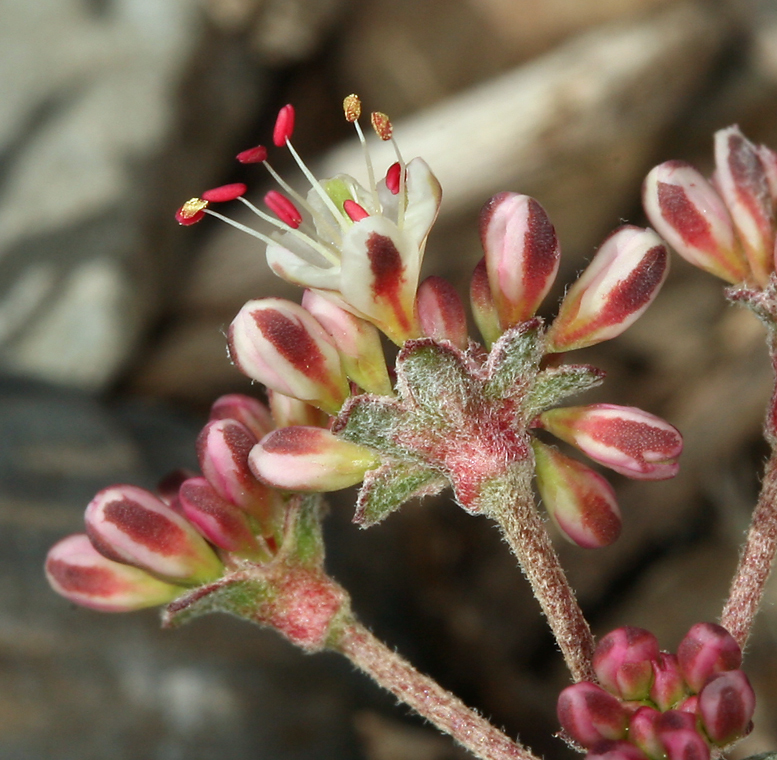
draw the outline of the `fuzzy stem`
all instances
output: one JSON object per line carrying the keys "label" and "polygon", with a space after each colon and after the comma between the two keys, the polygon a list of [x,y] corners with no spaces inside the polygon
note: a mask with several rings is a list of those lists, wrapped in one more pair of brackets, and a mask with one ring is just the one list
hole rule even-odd
{"label": "fuzzy stem", "polygon": [[488,514],[497,521],[520,566],[541,606],[571,674],[575,681],[597,681],[592,666],[594,647],[593,636],[551,542],[542,520],[538,514],[530,484],[530,470],[515,473],[512,478],[502,480],[502,493],[490,494]]}
{"label": "fuzzy stem", "polygon": [[402,657],[378,640],[367,628],[355,621],[349,621],[343,628],[337,640],[329,646],[350,659],[353,664],[443,732],[448,734],[471,753],[482,760],[539,760],[534,754],[507,736],[432,679],[420,673]]}

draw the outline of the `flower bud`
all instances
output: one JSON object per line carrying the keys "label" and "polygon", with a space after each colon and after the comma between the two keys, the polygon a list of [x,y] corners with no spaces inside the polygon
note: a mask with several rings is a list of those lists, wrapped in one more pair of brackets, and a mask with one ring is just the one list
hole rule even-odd
{"label": "flower bud", "polygon": [[285,395],[273,390],[268,391],[269,402],[276,428],[298,426],[328,427],[330,418],[325,412],[301,400]]}
{"label": "flower bud", "polygon": [[664,749],[657,732],[656,723],[661,714],[658,710],[647,706],[642,706],[633,713],[630,719],[628,733],[629,741],[636,745],[652,760],[662,760],[664,753]]}
{"label": "flower bud", "polygon": [[716,165],[715,180],[717,187],[729,210],[753,275],[759,285],[765,286],[774,267],[773,255],[774,249],[774,216],[773,203],[766,171],[756,146],[746,139],[736,125],[715,133],[715,161]]}
{"label": "flower bud", "polygon": [[679,666],[687,684],[693,692],[699,692],[709,677],[715,673],[738,669],[742,661],[741,649],[728,631],[719,625],[711,623],[698,623],[693,626],[678,646],[677,655]]}
{"label": "flower bud", "polygon": [[675,710],[671,710],[661,714],[655,723],[659,737],[666,753],[666,760],[710,760],[710,748],[696,729],[696,719],[693,714]]}
{"label": "flower bud", "polygon": [[378,465],[379,459],[371,449],[340,439],[326,429],[299,426],[279,429],[266,436],[251,452],[249,459],[250,467],[257,477],[277,488],[299,491],[334,491],[359,483],[363,478],[366,471]]}
{"label": "flower bud", "polygon": [[53,589],[71,602],[103,612],[126,612],[167,603],[183,592],[183,588],[163,582],[134,567],[107,559],[95,549],[85,534],[75,534],[62,539],[49,550],[45,566],[46,576]]}
{"label": "flower bud", "polygon": [[336,413],[349,393],[349,386],[341,365],[337,350],[323,327],[302,307],[282,299],[268,298],[246,302],[232,323],[228,332],[229,351],[233,362],[243,373],[273,389],[308,402],[330,413]]}
{"label": "flower bud", "polygon": [[257,441],[276,427],[269,410],[263,403],[251,397],[241,394],[229,394],[220,397],[211,405],[209,421],[228,419],[236,420],[245,426],[253,435]]}
{"label": "flower bud", "polygon": [[755,707],[755,695],[747,677],[742,670],[732,670],[712,675],[699,694],[697,710],[707,735],[717,745],[724,746],[745,735],[749,730]]}
{"label": "flower bud", "polygon": [[549,514],[564,535],[574,543],[584,548],[599,548],[613,543],[621,533],[621,518],[613,489],[605,479],[591,469],[553,448],[534,440],[533,447],[535,456],[537,484],[541,497]]}
{"label": "flower bud", "polygon": [[653,661],[654,680],[650,690],[650,699],[663,711],[670,709],[681,702],[687,695],[684,679],[680,670],[676,655],[662,652]]}
{"label": "flower bud", "polygon": [[636,408],[607,404],[598,404],[587,406],[557,408],[542,413],[539,418],[540,425],[557,437],[577,447],[593,460],[631,478],[657,480],[670,478],[677,474],[679,467],[677,460],[682,450],[682,438],[678,430],[661,419]]}
{"label": "flower bud", "polygon": [[485,257],[476,266],[471,279],[470,288],[470,303],[475,322],[487,346],[490,347],[502,334],[499,318],[489,284]]}
{"label": "flower bud", "polygon": [[560,250],[555,230],[542,206],[534,198],[509,192],[502,192],[490,199],[480,213],[480,231],[490,286],[503,331],[533,316],[554,281],[559,266]]}
{"label": "flower bud", "polygon": [[439,340],[448,340],[463,351],[467,348],[468,340],[466,316],[462,302],[454,287],[447,281],[440,277],[430,276],[421,283],[417,296],[417,309],[422,329],[427,336]]}
{"label": "flower bud", "polygon": [[564,689],[559,696],[557,706],[557,715],[562,727],[572,738],[583,746],[589,748],[606,739],[616,740],[625,738],[628,726],[628,713],[620,701],[597,685],[589,682],[579,682]]}
{"label": "flower bud", "polygon": [[248,557],[257,557],[261,552],[257,540],[252,531],[246,514],[233,504],[220,496],[205,478],[197,477],[187,480],[182,484],[179,495],[184,515],[210,543],[226,551]]}
{"label": "flower bud", "polygon": [[547,335],[547,351],[552,352],[565,351],[589,346],[620,335],[644,312],[656,296],[668,273],[669,263],[667,251],[660,238],[651,230],[625,225],[612,233],[604,242],[587,268],[569,290]]}
{"label": "flower bud", "polygon": [[341,362],[346,375],[366,391],[380,395],[392,395],[392,388],[378,330],[374,325],[357,317],[338,306],[330,300],[310,290],[305,290],[301,305],[312,314],[330,336],[340,355]]}
{"label": "flower bud", "polygon": [[626,741],[611,741],[603,741],[594,746],[586,755],[586,760],[648,760],[644,752],[634,745]]}
{"label": "flower bud", "polygon": [[133,565],[164,580],[183,585],[195,585],[214,580],[222,574],[221,563],[207,543],[186,520],[148,491],[131,485],[116,485],[100,491],[89,504],[85,513],[87,533],[94,547],[104,556],[114,561]]}
{"label": "flower bud", "polygon": [[630,626],[624,626],[609,633],[598,643],[593,660],[593,668],[602,686],[611,693],[627,701],[645,699],[648,695],[653,679],[652,661],[658,657],[659,649],[656,637],[646,630]]}
{"label": "flower bud", "polygon": [[732,220],[724,203],[714,188],[690,165],[681,161],[668,161],[654,168],[646,177],[643,189],[643,203],[647,216],[660,235],[684,258],[692,264],[732,284],[746,280],[750,272],[747,261],[736,238]]}

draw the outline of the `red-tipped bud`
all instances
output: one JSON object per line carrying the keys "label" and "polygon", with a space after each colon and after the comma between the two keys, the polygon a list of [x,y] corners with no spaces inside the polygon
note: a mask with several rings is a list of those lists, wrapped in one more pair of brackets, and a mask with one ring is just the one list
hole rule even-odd
{"label": "red-tipped bud", "polygon": [[666,760],[710,760],[710,748],[696,729],[696,717],[690,713],[675,710],[671,710],[661,714],[656,721],[656,728],[666,754]]}
{"label": "red-tipped bud", "polygon": [[331,339],[322,326],[301,306],[282,299],[267,298],[248,302],[244,305],[230,326],[228,337],[230,355],[234,363],[243,373],[273,389],[308,402],[330,413],[337,412],[350,391],[337,351]]}
{"label": "red-tipped bud", "polygon": [[269,190],[264,197],[264,202],[276,215],[280,220],[293,229],[297,229],[302,222],[302,215],[293,202],[279,192],[274,190]]}
{"label": "red-tipped bud", "polygon": [[693,626],[678,646],[677,655],[679,666],[687,684],[693,692],[699,692],[709,677],[715,673],[738,669],[742,661],[741,649],[728,631],[719,625],[711,623],[698,623]]}
{"label": "red-tipped bud", "polygon": [[580,682],[568,687],[560,693],[557,705],[557,716],[562,727],[576,742],[589,749],[603,740],[617,740],[625,738],[628,726],[628,712],[619,700],[595,684],[588,682]]}
{"label": "red-tipped bud", "polygon": [[184,585],[194,585],[214,580],[222,574],[221,563],[208,545],[187,521],[151,493],[135,486],[117,485],[100,491],[89,504],[85,513],[87,533],[94,547],[108,559],[133,565],[166,581]]}
{"label": "red-tipped bud", "polygon": [[499,321],[499,317],[490,288],[486,266],[485,257],[476,266],[471,279],[470,288],[470,303],[475,322],[485,342],[489,346],[495,342],[502,333]]}
{"label": "red-tipped bud", "polygon": [[273,131],[273,141],[275,146],[280,147],[284,146],[287,140],[290,140],[293,134],[295,121],[295,112],[294,108],[291,104],[287,104],[279,111]]}
{"label": "red-tipped bud", "polygon": [[681,702],[687,695],[684,679],[680,670],[676,655],[668,653],[661,652],[653,662],[654,679],[650,691],[650,699],[663,711],[673,708]]}
{"label": "red-tipped bud", "polygon": [[528,319],[533,315],[553,283],[559,266],[560,250],[555,230],[542,206],[534,198],[504,191],[490,199],[482,209],[480,217],[480,231],[490,286],[503,330]]}
{"label": "red-tipped bud", "polygon": [[399,194],[402,168],[399,162],[395,162],[387,169],[385,180],[387,189],[394,195]]}
{"label": "red-tipped bud", "polygon": [[677,474],[679,467],[677,460],[682,450],[682,438],[678,430],[663,420],[636,408],[605,404],[587,406],[558,408],[543,413],[539,418],[540,425],[557,437],[577,447],[595,461],[631,478],[657,480],[670,478]]}
{"label": "red-tipped bud", "polygon": [[416,303],[419,319],[423,332],[428,336],[438,340],[449,340],[460,349],[466,350],[468,343],[466,316],[462,302],[454,287],[447,281],[440,277],[430,276],[420,284]]}
{"label": "red-tipped bud", "polygon": [[242,183],[232,183],[207,190],[202,195],[202,199],[210,203],[226,202],[234,200],[244,195],[247,189],[246,185]]}
{"label": "red-tipped bud", "polygon": [[626,741],[603,741],[594,746],[586,755],[585,760],[648,760],[647,756],[636,746]]}
{"label": "red-tipped bud", "polygon": [[181,487],[179,497],[185,517],[194,525],[204,538],[223,550],[247,557],[257,557],[260,553],[259,545],[252,531],[246,514],[233,504],[219,496],[205,478],[197,477],[185,481]]}
{"label": "red-tipped bud", "polygon": [[537,486],[548,513],[566,538],[584,548],[597,548],[609,545],[617,539],[621,530],[621,518],[613,489],[603,477],[589,468],[555,449],[536,441],[532,443],[535,455]]}
{"label": "red-tipped bud", "polygon": [[245,164],[262,163],[267,160],[268,153],[266,147],[262,145],[257,146],[240,152],[236,157],[239,162]]}
{"label": "red-tipped bud", "polygon": [[343,203],[343,209],[345,213],[352,221],[357,222],[369,216],[369,212],[359,204],[351,199],[346,199]]}
{"label": "red-tipped bud", "polygon": [[766,285],[774,268],[773,254],[774,246],[774,210],[767,173],[756,146],[747,140],[736,125],[715,133],[715,158],[716,166],[715,181],[730,213],[754,277],[761,286]]}
{"label": "red-tipped bud", "polygon": [[358,120],[361,114],[361,102],[359,97],[355,94],[351,94],[345,97],[343,103],[343,108],[346,121],[352,123]]}
{"label": "red-tipped bud", "polygon": [[644,312],[657,295],[668,273],[669,265],[668,253],[660,238],[651,230],[624,225],[606,239],[587,268],[569,290],[547,335],[547,350],[553,352],[565,351],[589,346],[620,335]]}
{"label": "red-tipped bud", "polygon": [[95,549],[85,534],[75,534],[62,539],[49,550],[45,566],[46,577],[53,589],[71,602],[103,612],[126,612],[167,603],[185,590],[181,587],[163,582],[135,567],[109,560]]}
{"label": "red-tipped bud", "polygon": [[645,699],[648,695],[653,679],[652,661],[659,657],[659,649],[656,637],[646,630],[626,625],[611,632],[599,642],[594,655],[593,664],[594,670],[602,686],[613,694],[627,701]]}
{"label": "red-tipped bud", "polygon": [[665,751],[658,735],[656,723],[662,713],[646,705],[637,709],[630,718],[628,734],[629,740],[638,747],[652,760],[661,760]]}
{"label": "red-tipped bud", "polygon": [[314,427],[290,427],[274,431],[264,438],[252,451],[249,457],[249,463],[255,475],[276,488],[300,491],[334,491],[359,483],[367,470],[379,465],[379,459],[372,450],[340,439],[327,430]]}
{"label": "red-tipped bud", "polygon": [[200,221],[205,215],[205,210],[209,203],[204,199],[195,197],[188,201],[175,212],[175,217],[179,224],[186,226],[192,225]]}
{"label": "red-tipped bud", "polygon": [[240,422],[254,435],[257,441],[276,427],[270,412],[266,405],[251,397],[241,394],[227,394],[219,398],[212,404],[209,417],[210,421],[230,419]]}
{"label": "red-tipped bud", "polygon": [[386,141],[390,140],[393,133],[393,127],[389,118],[385,113],[379,112],[371,112],[371,124],[375,132],[381,140]]}
{"label": "red-tipped bud", "polygon": [[748,264],[735,235],[732,221],[727,208],[715,189],[689,164],[679,161],[669,161],[654,168],[646,177],[643,188],[643,203],[647,216],[660,235],[682,256],[692,264],[730,283],[738,283],[747,279],[749,272]]}
{"label": "red-tipped bud", "polygon": [[268,392],[269,402],[276,428],[299,426],[328,427],[330,417],[323,411],[305,402],[270,389]]}
{"label": "red-tipped bud", "polygon": [[732,670],[712,676],[698,695],[698,712],[707,735],[717,745],[724,746],[745,735],[750,730],[751,722],[755,707],[755,695],[747,677],[741,670]]}

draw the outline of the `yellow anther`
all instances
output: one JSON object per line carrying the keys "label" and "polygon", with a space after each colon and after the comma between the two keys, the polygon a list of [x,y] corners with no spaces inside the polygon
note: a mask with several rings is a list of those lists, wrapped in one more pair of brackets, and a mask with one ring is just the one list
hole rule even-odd
{"label": "yellow anther", "polygon": [[361,102],[359,98],[356,94],[350,94],[343,100],[343,107],[346,120],[351,123],[357,121],[361,114]]}
{"label": "yellow anther", "polygon": [[201,198],[195,197],[185,202],[181,208],[180,213],[181,216],[186,219],[193,217],[208,206],[208,201]]}
{"label": "yellow anther", "polygon": [[381,112],[372,112],[371,117],[371,123],[374,130],[381,140],[386,141],[391,139],[393,130],[391,122],[388,116]]}

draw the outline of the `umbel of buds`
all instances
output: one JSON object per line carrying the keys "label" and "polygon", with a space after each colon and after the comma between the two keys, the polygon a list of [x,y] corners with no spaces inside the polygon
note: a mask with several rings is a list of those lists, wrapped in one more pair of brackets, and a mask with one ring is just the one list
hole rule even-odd
{"label": "umbel of buds", "polygon": [[739,669],[742,658],[740,649],[731,635],[717,624],[700,623],[693,626],[681,642],[675,654],[659,651],[657,639],[650,632],[634,627],[619,628],[603,638],[596,649],[593,664],[599,683],[581,682],[566,688],[559,697],[557,710],[559,719],[568,736],[588,750],[587,759],[635,760],[685,760],[689,757],[708,760],[712,749],[726,747],[749,733],[756,699],[746,675]]}

